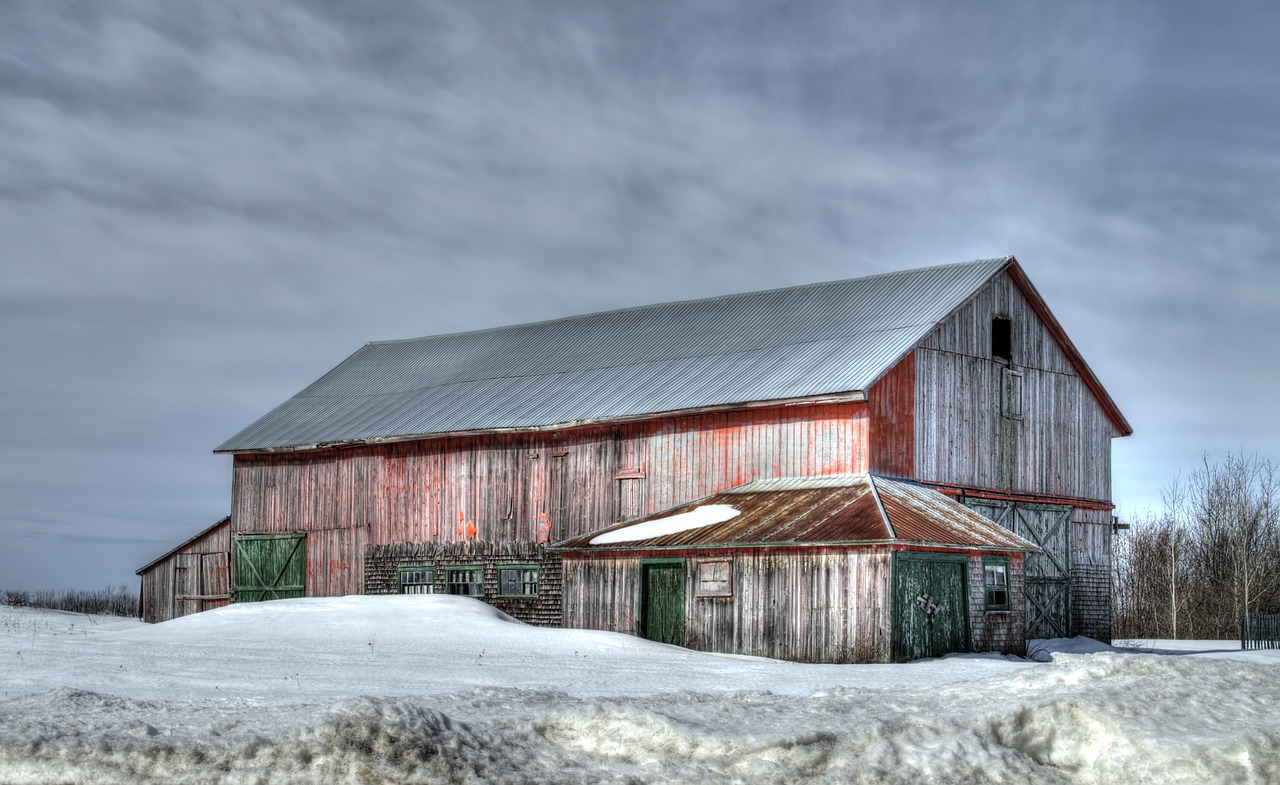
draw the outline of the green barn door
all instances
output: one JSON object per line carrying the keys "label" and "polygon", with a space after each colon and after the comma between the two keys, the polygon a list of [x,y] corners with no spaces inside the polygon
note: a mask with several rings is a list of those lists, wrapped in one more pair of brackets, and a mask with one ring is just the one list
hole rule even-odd
{"label": "green barn door", "polygon": [[946,653],[969,650],[968,577],[967,559],[964,555],[897,553],[893,565],[894,660],[902,661],[941,656]]}
{"label": "green barn door", "polygon": [[646,638],[675,645],[684,646],[685,598],[685,568],[683,562],[669,562],[641,563],[641,635]]}
{"label": "green barn door", "polygon": [[234,538],[235,550],[235,602],[253,602],[304,596],[306,569],[305,534],[282,535],[241,535]]}
{"label": "green barn door", "polygon": [[1072,516],[1072,507],[1042,505],[1016,505],[1013,510],[1014,522],[1013,531],[1043,549],[1040,553],[1027,553],[1024,564],[1024,591],[1026,599],[1026,637],[1032,639],[1070,637],[1070,555]]}

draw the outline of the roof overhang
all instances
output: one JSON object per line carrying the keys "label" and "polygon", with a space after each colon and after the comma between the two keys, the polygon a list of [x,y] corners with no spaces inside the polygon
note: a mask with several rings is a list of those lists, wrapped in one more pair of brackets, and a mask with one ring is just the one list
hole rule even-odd
{"label": "roof overhang", "polygon": [[[561,552],[643,551],[700,549],[719,550],[739,548],[918,547],[953,550],[1014,551],[1039,551],[1037,546],[942,493],[919,484],[864,474],[761,480],[555,544],[552,549]],[[732,508],[733,516],[708,523],[699,521],[699,511],[713,506],[719,509]]]}
{"label": "roof overhang", "polygon": [[631,423],[710,413],[771,408],[781,408],[866,401],[865,391],[856,390],[837,393],[784,399],[774,399],[740,402],[604,418],[596,418],[532,426],[464,430],[359,439],[245,450],[215,450],[214,454],[270,454],[346,448],[403,442],[501,434],[548,433],[588,427]]}
{"label": "roof overhang", "polygon": [[1056,341],[1117,430],[1119,436],[1129,436],[1134,430],[1066,333],[1062,326],[1049,309],[1045,301],[1014,257],[1010,255],[1007,273],[1023,294]]}

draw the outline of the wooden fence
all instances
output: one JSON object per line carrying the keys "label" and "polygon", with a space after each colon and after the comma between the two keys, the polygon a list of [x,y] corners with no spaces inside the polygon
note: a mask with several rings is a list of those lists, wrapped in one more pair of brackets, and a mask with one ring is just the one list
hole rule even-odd
{"label": "wooden fence", "polygon": [[1242,649],[1248,650],[1265,649],[1280,649],[1280,614],[1271,614],[1249,613],[1243,616],[1241,623],[1241,639]]}

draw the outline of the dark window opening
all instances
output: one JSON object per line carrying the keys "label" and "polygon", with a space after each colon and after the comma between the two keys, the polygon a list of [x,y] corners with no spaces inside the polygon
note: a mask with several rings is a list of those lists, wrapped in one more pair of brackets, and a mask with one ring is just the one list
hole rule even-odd
{"label": "dark window opening", "polygon": [[538,594],[540,578],[539,567],[522,565],[521,566],[503,567],[499,568],[499,596],[522,597],[532,597]]}
{"label": "dark window opening", "polygon": [[1009,583],[1009,563],[1007,558],[996,557],[983,559],[984,591],[985,609],[989,611],[1010,610]]}
{"label": "dark window opening", "polygon": [[483,567],[471,567],[446,568],[446,589],[449,594],[478,597],[484,595],[484,580]]}
{"label": "dark window opening", "polygon": [[993,358],[1008,361],[1012,360],[1012,324],[1010,318],[996,317],[992,319],[991,342],[991,351]]}

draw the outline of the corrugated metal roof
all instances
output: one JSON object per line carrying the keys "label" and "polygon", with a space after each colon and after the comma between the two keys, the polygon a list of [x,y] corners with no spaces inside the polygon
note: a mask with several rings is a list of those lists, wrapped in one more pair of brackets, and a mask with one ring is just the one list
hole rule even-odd
{"label": "corrugated metal roof", "polygon": [[[555,545],[560,550],[633,550],[638,549],[847,544],[892,544],[1025,551],[1039,550],[1036,546],[941,493],[921,485],[862,474],[758,481]],[[740,514],[720,523],[654,537],[596,545],[591,542],[599,535],[693,511],[706,505],[729,505]]]}
{"label": "corrugated metal roof", "polygon": [[933,327],[1011,263],[1011,256],[804,286],[625,309],[473,332],[367,344],[324,376],[218,447],[217,452],[262,450],[429,435],[457,431],[537,427],[766,400],[787,399],[865,390]]}

